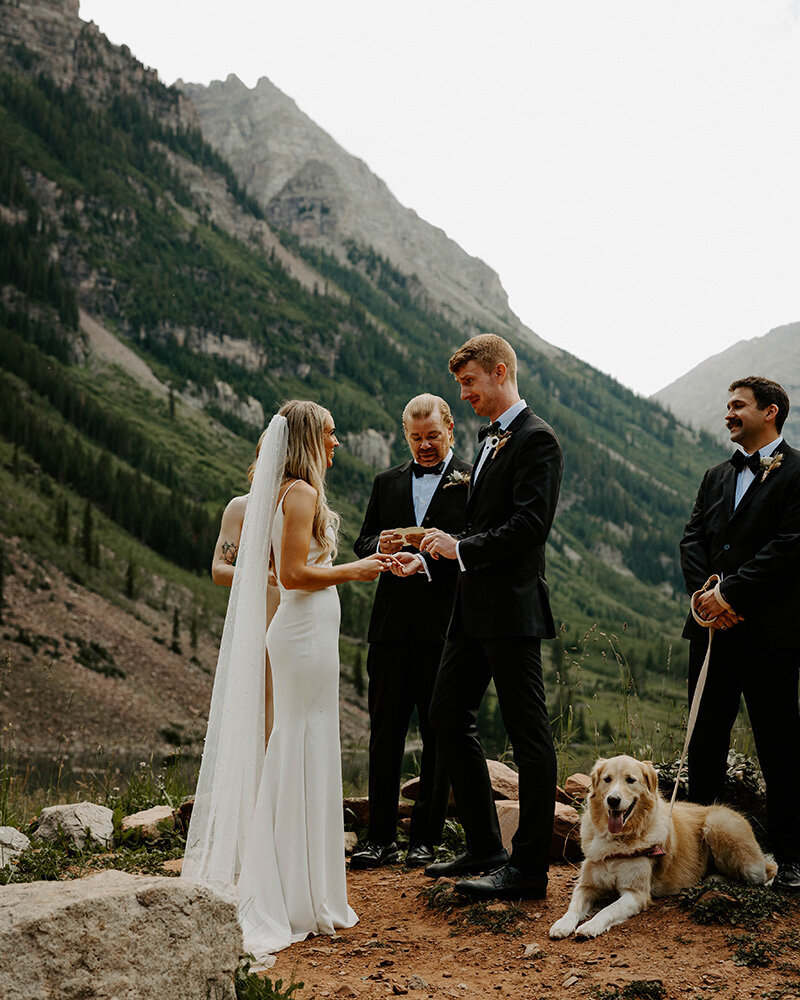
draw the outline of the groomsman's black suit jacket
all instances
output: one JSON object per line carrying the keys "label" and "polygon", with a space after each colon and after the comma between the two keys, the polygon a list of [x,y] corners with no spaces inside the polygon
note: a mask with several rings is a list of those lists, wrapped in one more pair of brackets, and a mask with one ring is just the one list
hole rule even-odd
{"label": "groomsman's black suit jacket", "polygon": [[[780,466],[772,470],[764,480],[759,472],[734,511],[734,498],[737,472],[729,460],[711,468],[705,474],[681,543],[681,561],[688,592],[692,593],[701,587],[713,572],[722,575],[721,593],[734,610],[745,618],[745,624],[763,634],[764,642],[778,648],[800,647],[800,453],[782,441],[775,451],[784,455]],[[708,633],[689,616],[683,633],[685,638],[705,642]]]}
{"label": "groomsman's black suit jacket", "polygon": [[526,406],[509,425],[510,437],[492,458],[490,453],[470,489],[467,505],[467,522],[458,550],[467,572],[459,571],[453,617],[459,616],[466,635],[478,638],[536,637],[551,638],[556,634],[545,576],[545,546],[556,510],[563,468],[561,449],[553,429]]}
{"label": "groomsman's black suit jacket", "polygon": [[[444,640],[452,609],[457,564],[446,559],[428,560],[432,581],[421,572],[409,578],[399,578],[387,572],[379,578],[373,606],[368,635],[369,642],[402,641],[411,638],[430,640]],[[416,524],[412,492],[412,461],[380,473],[376,476],[360,534],[353,548],[361,559],[376,551],[380,532],[385,529],[410,527]],[[472,467],[454,454],[441,479],[422,522],[422,527],[436,527],[450,534],[462,533],[466,521],[468,484],[448,485],[451,474],[456,470],[468,477]]]}

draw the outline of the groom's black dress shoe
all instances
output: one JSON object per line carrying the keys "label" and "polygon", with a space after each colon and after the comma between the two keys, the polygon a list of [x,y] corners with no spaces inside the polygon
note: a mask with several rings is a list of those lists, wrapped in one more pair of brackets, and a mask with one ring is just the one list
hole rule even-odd
{"label": "groom's black dress shoe", "polygon": [[424,867],[431,864],[435,857],[433,848],[424,843],[417,843],[409,846],[405,860],[405,867]]}
{"label": "groom's black dress shoe", "polygon": [[778,872],[775,877],[772,884],[773,888],[783,891],[796,893],[800,892],[800,862],[794,861],[787,861],[779,864]]}
{"label": "groom's black dress shoe", "polygon": [[425,874],[435,878],[442,877],[453,877],[474,874],[481,874],[506,865],[508,861],[508,852],[504,849],[490,856],[475,857],[468,852],[464,852],[451,861],[430,863],[425,869]]}
{"label": "groom's black dress shoe", "polygon": [[455,890],[459,893],[475,899],[545,899],[548,880],[546,875],[526,875],[509,863],[481,878],[472,880],[461,880],[455,884]]}
{"label": "groom's black dress shoe", "polygon": [[395,863],[399,861],[399,853],[396,843],[392,842],[386,846],[372,841],[367,841],[354,850],[351,856],[350,865],[351,870],[379,868],[384,865]]}

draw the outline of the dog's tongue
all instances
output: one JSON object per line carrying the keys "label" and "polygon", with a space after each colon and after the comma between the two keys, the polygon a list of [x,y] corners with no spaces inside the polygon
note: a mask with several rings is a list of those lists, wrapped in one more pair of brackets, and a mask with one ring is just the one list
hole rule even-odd
{"label": "dog's tongue", "polygon": [[616,812],[610,812],[608,818],[608,830],[613,834],[619,833],[622,831],[624,823],[624,814],[620,811]]}

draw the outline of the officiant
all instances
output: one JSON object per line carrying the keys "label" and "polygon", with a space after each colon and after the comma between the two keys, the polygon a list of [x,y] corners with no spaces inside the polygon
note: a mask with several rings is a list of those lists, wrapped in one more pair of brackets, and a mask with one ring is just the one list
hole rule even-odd
{"label": "officiant", "polygon": [[[419,791],[412,813],[406,866],[423,867],[434,859],[434,847],[441,840],[449,795],[449,784],[444,769],[437,764],[435,736],[429,722],[429,706],[453,603],[457,566],[446,560],[427,560],[426,571],[406,580],[383,573],[376,591],[368,633],[369,649],[367,661],[370,726],[369,761],[369,796],[370,818],[366,841],[352,853],[351,869],[377,868],[400,860],[396,839],[399,788],[406,736],[413,711],[417,709],[422,746]],[[375,479],[361,531],[354,548],[360,559],[375,552],[416,551],[413,532],[400,531],[419,526],[419,539],[432,526],[454,534],[464,531],[470,466],[453,453],[453,419],[447,401],[427,392],[411,399],[403,411],[401,424],[413,459],[379,474]]]}

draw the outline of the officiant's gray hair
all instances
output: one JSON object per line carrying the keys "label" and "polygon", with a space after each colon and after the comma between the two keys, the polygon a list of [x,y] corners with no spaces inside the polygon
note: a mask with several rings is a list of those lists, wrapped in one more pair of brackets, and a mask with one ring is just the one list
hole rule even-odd
{"label": "officiant's gray hair", "polygon": [[448,428],[452,428],[454,423],[451,411],[446,401],[442,398],[430,393],[423,393],[411,399],[404,408],[402,418],[404,429],[408,427],[408,421],[416,419],[428,419],[438,407],[442,421]]}

